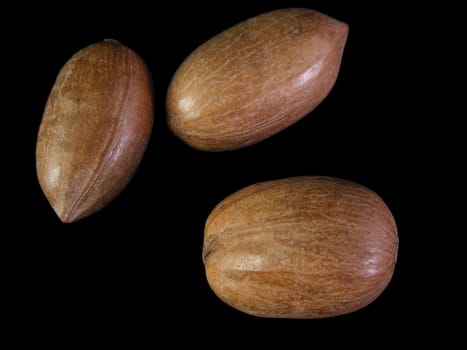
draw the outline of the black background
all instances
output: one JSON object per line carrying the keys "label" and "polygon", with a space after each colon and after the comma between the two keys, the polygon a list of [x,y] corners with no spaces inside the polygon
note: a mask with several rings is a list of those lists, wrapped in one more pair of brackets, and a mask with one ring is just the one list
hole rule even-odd
{"label": "black background", "polygon": [[[433,154],[424,134],[419,102],[414,95],[420,61],[413,53],[418,50],[421,27],[413,24],[414,12],[391,2],[379,2],[375,5],[358,5],[353,1],[308,1],[229,2],[178,4],[110,4],[100,7],[94,4],[73,3],[12,11],[13,28],[5,28],[5,74],[13,77],[6,87],[10,92],[7,103],[14,107],[5,118],[20,128],[18,133],[2,130],[5,151],[1,169],[6,183],[4,190],[6,209],[3,214],[6,257],[6,285],[12,296],[7,301],[23,330],[19,339],[35,334],[48,340],[64,334],[65,344],[128,342],[135,348],[151,349],[167,341],[173,346],[186,341],[196,346],[227,348],[249,343],[298,345],[307,342],[309,346],[338,343],[355,344],[371,343],[368,334],[395,342],[406,336],[417,337],[428,330],[413,325],[432,325],[435,313],[445,308],[435,302],[442,273],[433,273],[428,245],[433,240],[421,227],[421,223],[430,213],[421,211],[420,202],[426,201],[426,176]],[[393,279],[381,296],[369,306],[349,315],[319,320],[287,320],[258,318],[241,313],[224,304],[211,292],[205,278],[201,256],[204,221],[215,205],[227,195],[251,183],[297,175],[328,175],[352,180],[368,187],[380,195],[392,211],[398,225],[400,241],[399,257]],[[165,124],[165,93],[171,77],[184,58],[199,45],[221,31],[247,18],[281,7],[306,7],[318,10],[347,23],[350,29],[338,79],[330,94],[314,111],[291,127],[260,143],[237,151],[214,153],[195,151],[173,136]],[[77,50],[105,38],[114,38],[139,53],[146,62],[153,76],[155,95],[155,124],[148,148],[135,176],[119,197],[98,213],[72,224],[61,224],[42,193],[36,178],[34,153],[37,133],[48,94],[61,67]]]}

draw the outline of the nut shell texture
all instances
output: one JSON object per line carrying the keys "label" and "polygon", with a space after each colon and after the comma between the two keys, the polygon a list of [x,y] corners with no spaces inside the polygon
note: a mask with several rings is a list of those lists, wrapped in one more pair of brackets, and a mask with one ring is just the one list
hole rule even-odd
{"label": "nut shell texture", "polygon": [[36,151],[36,164],[39,183],[50,204],[63,222],[72,222],[92,214],[104,207],[122,191],[135,173],[147,146],[152,129],[153,119],[152,83],[148,69],[140,56],[130,49],[114,40],[105,40],[78,51],[62,68],[50,93],[39,129]]}
{"label": "nut shell texture", "polygon": [[251,185],[227,197],[214,208],[206,221],[203,254],[207,280],[214,293],[227,304],[245,313],[261,317],[282,318],[319,318],[337,316],[355,311],[369,304],[379,296],[391,280],[397,257],[398,239],[395,221],[388,208],[378,195],[361,185],[340,179],[325,177],[295,177]]}
{"label": "nut shell texture", "polygon": [[242,22],[221,33],[204,43],[186,58],[175,73],[168,89],[167,102],[168,125],[175,135],[194,148],[207,151],[223,151],[241,148],[265,139],[293,124],[313,110],[328,94],[336,81],[348,31],[346,24],[314,10],[299,8],[288,8],[265,13]]}

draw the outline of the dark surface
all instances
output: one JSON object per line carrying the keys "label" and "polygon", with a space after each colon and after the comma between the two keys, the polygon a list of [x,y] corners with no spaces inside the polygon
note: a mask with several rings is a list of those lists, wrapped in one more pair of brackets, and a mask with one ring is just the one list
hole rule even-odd
{"label": "dark surface", "polygon": [[[18,13],[16,26],[30,26],[27,35],[7,38],[5,45],[11,45],[6,66],[15,79],[10,87],[16,112],[11,115],[21,129],[21,134],[11,134],[3,128],[6,156],[1,164],[5,177],[8,207],[14,209],[3,213],[9,228],[1,231],[13,242],[4,246],[13,256],[6,265],[11,302],[7,302],[21,322],[25,321],[29,329],[48,339],[55,339],[56,333],[63,334],[70,343],[99,339],[104,342],[125,341],[150,349],[168,341],[172,346],[185,341],[197,346],[223,348],[247,343],[297,345],[308,341],[308,347],[345,341],[348,345],[368,343],[367,333],[395,341],[404,334],[413,335],[419,333],[405,323],[419,324],[441,308],[432,305],[435,298],[424,293],[431,263],[424,244],[433,239],[420,230],[421,215],[418,203],[426,188],[419,175],[429,150],[425,145],[413,92],[417,62],[408,52],[416,49],[418,28],[410,28],[409,15],[386,4],[355,6],[354,2],[318,1],[251,1],[243,5],[232,3],[177,5],[153,5],[152,10],[134,3],[98,9],[92,6],[72,5],[52,13],[43,8],[39,21],[34,25]],[[365,185],[380,195],[394,214],[399,230],[400,243],[399,258],[393,280],[380,297],[368,307],[348,315],[324,320],[278,320],[257,318],[240,313],[223,303],[211,292],[205,278],[201,257],[204,221],[214,206],[228,194],[254,182],[298,175],[323,175],[341,177]],[[191,149],[173,136],[165,124],[165,93],[172,74],[190,52],[212,36],[238,22],[269,10],[292,6],[313,8],[348,23],[350,30],[337,83],[325,101],[309,115],[291,127],[265,141],[241,150],[224,153],[205,153]],[[102,211],[73,224],[61,224],[46,200],[36,180],[34,151],[38,128],[48,94],[61,67],[77,50],[105,38],[114,38],[139,53],[146,62],[153,76],[155,92],[155,125],[149,146],[137,173],[124,192]],[[211,332],[223,337],[225,346],[205,336]],[[192,338],[184,335],[198,326],[202,331]],[[430,291],[440,285],[436,281]]]}

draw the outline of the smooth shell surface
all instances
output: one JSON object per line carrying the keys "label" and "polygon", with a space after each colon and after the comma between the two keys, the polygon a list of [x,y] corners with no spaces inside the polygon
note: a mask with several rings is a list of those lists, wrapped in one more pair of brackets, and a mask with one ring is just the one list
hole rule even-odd
{"label": "smooth shell surface", "polygon": [[222,151],[236,149],[257,143],[293,124],[313,110],[328,94],[336,82],[348,31],[347,24],[311,9],[291,8],[265,13],[242,22],[219,34],[203,44],[187,57],[175,73],[168,89],[167,102],[168,125],[175,135],[194,148],[207,151]]}
{"label": "smooth shell surface", "polygon": [[206,221],[203,254],[207,280],[214,293],[227,304],[243,312],[256,316],[278,318],[318,318],[335,316],[353,312],[369,304],[379,296],[391,280],[397,257],[398,237],[395,221],[388,208],[378,195],[361,185],[340,179],[325,177],[296,177],[254,184],[227,197],[214,208]]}
{"label": "smooth shell surface", "polygon": [[141,160],[151,133],[153,121],[152,83],[148,69],[140,56],[130,49],[113,40],[105,40],[78,51],[62,68],[50,93],[39,129],[36,151],[36,159],[37,173],[40,185],[53,209],[63,222],[72,222],[94,213],[104,207],[120,193],[133,176]]}

